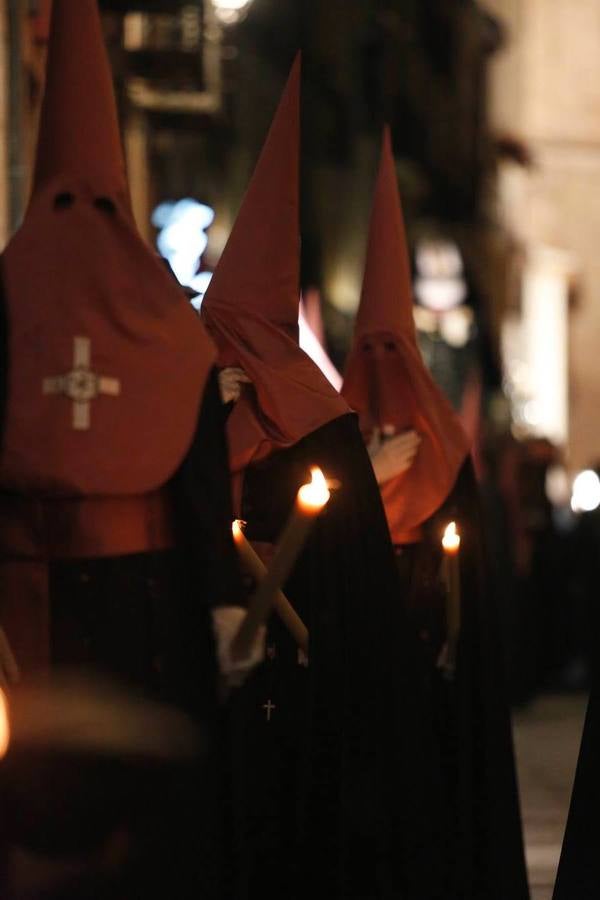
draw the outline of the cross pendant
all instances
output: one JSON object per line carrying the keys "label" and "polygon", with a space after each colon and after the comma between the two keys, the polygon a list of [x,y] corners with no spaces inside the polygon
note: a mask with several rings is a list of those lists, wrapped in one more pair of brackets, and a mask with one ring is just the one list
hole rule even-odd
{"label": "cross pendant", "polygon": [[272,713],[277,707],[271,702],[270,698],[267,703],[261,707],[266,711],[266,715],[267,723],[271,721]]}

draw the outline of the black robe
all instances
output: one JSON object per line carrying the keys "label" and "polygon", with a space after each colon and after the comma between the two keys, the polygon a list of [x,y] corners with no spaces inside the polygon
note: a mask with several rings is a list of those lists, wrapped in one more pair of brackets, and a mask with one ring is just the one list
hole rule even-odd
{"label": "black robe", "polygon": [[598,839],[597,824],[600,799],[600,713],[598,707],[598,681],[596,676],[588,707],[571,801],[553,900],[596,900],[600,895],[600,859],[598,853]]}
{"label": "black robe", "polygon": [[275,617],[270,621],[267,660],[230,702],[228,720],[231,755],[224,766],[229,776],[232,852],[226,858],[223,896],[232,900],[298,900],[305,897],[422,900],[442,898],[441,846],[446,829],[442,816],[440,763],[434,746],[427,675],[422,650],[405,618],[392,549],[377,485],[354,415],[346,415],[317,430],[290,449],[281,451],[246,471],[242,511],[250,540],[275,543],[292,509],[297,488],[308,479],[310,465],[317,465],[340,485],[314,529],[285,589],[310,631],[309,666],[299,657],[296,645]]}
{"label": "black robe", "polygon": [[[436,696],[437,735],[443,760],[450,827],[448,834],[449,867],[446,900],[525,900],[529,897],[524,853],[511,724],[505,683],[498,618],[493,602],[493,592],[487,590],[481,516],[471,461],[462,468],[449,499],[424,527],[424,537],[421,543],[395,548],[411,619],[426,649]],[[442,555],[441,538],[446,523],[456,519],[461,535],[460,563],[462,623],[454,678],[437,666],[446,638],[445,589],[441,576]]]}
{"label": "black robe", "polygon": [[578,526],[575,566],[580,586],[581,605],[587,607],[581,617],[585,639],[581,637],[581,644],[585,642],[591,670],[591,691],[588,706],[555,890],[554,900],[586,900],[600,897],[600,865],[596,825],[600,800],[600,709],[599,705],[600,687],[600,658],[597,638],[600,633],[600,611],[597,600],[598,582],[600,575],[600,511],[593,511],[581,516]]}

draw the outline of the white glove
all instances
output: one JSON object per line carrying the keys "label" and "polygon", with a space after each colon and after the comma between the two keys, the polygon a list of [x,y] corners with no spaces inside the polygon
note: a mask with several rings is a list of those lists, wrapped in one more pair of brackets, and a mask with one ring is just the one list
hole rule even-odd
{"label": "white glove", "polygon": [[246,615],[247,611],[241,607],[219,607],[212,611],[213,627],[216,641],[217,657],[220,671],[228,687],[240,687],[254,668],[264,661],[265,656],[266,626],[261,626],[256,639],[248,657],[240,660],[232,659],[231,650],[232,644]]}
{"label": "white glove", "polygon": [[379,485],[384,483],[408,470],[412,465],[421,443],[421,437],[413,430],[404,432],[382,441],[382,434],[376,429],[368,448],[373,466]]}
{"label": "white glove", "polygon": [[0,687],[8,687],[17,683],[20,679],[20,672],[6,635],[3,629],[0,626]]}
{"label": "white glove", "polygon": [[251,380],[241,368],[235,367],[228,367],[219,371],[219,384],[222,402],[226,404],[230,402],[237,402],[241,396],[242,386],[245,384],[252,384]]}

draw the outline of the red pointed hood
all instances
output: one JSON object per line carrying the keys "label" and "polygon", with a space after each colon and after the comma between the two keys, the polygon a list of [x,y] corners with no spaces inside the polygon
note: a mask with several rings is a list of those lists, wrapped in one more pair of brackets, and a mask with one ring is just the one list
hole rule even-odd
{"label": "red pointed hood", "polygon": [[206,310],[227,306],[264,318],[296,335],[297,331],[299,298],[299,178],[300,94],[301,63],[299,53],[295,60],[265,143],[231,233],[209,287],[204,303]]}
{"label": "red pointed hood", "polygon": [[193,439],[205,382],[216,355],[201,322],[158,258],[141,239],[131,219],[110,71],[103,42],[96,0],[54,0],[48,62],[47,87],[43,103],[34,188],[26,218],[1,257],[1,271],[9,324],[9,390],[3,450],[0,460],[0,484],[13,490],[65,496],[137,494],[162,486],[177,468]]}
{"label": "red pointed hood", "polygon": [[295,61],[270,130],[231,234],[202,304],[202,315],[219,349],[219,365],[243,367],[252,381],[228,419],[232,471],[240,472],[251,462],[265,457],[274,450],[292,445],[325,423],[347,412],[348,408],[315,365],[298,346],[299,287],[299,213],[300,55]]}
{"label": "red pointed hood", "polygon": [[382,152],[373,201],[362,294],[356,322],[354,343],[347,364],[342,394],[359,415],[363,432],[368,439],[375,428],[393,427],[396,432],[414,428],[421,436],[422,440],[415,462],[409,471],[382,486],[382,494],[393,539],[400,544],[440,507],[451,490],[461,466],[469,452],[468,440],[450,404],[427,370],[418,348],[414,323],[410,265],[389,129],[384,131]]}
{"label": "red pointed hood", "polygon": [[416,343],[412,306],[411,273],[401,206],[397,185],[396,168],[391,143],[390,129],[386,127],[383,134],[383,143],[373,202],[361,299],[355,325],[355,340],[368,336],[386,333]]}
{"label": "red pointed hood", "polygon": [[41,113],[33,187],[34,195],[54,178],[69,175],[75,179],[90,180],[103,185],[106,192],[127,195],[125,167],[111,73],[105,49],[96,0],[54,0],[52,7],[51,30],[48,53],[44,99]]}

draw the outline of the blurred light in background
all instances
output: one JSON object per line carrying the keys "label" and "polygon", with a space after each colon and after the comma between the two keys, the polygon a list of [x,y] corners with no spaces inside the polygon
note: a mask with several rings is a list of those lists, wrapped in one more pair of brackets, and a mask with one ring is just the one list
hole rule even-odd
{"label": "blurred light in background", "polygon": [[456,308],[465,301],[467,294],[467,287],[464,275],[462,258],[458,246],[452,242],[444,240],[423,240],[417,246],[415,255],[416,273],[414,288],[415,296],[419,303],[427,308],[440,312]]}
{"label": "blurred light in background", "polygon": [[342,377],[329,357],[326,351],[317,337],[311,328],[301,308],[299,318],[299,338],[300,346],[319,368],[328,380],[337,391],[341,390],[343,381]]}
{"label": "blurred light in background", "polygon": [[346,314],[355,315],[360,294],[360,288],[362,272],[354,271],[347,265],[342,263],[325,279],[324,292],[335,309]]}
{"label": "blurred light in background", "polygon": [[181,284],[194,290],[200,295],[204,295],[213,274],[209,272],[198,272],[200,262],[208,243],[206,232],[214,220],[214,209],[189,197],[176,202],[165,202],[157,207],[152,216],[152,223],[159,231],[157,239],[157,247],[163,258],[167,259],[174,273]]}
{"label": "blurred light in background", "polygon": [[458,349],[466,346],[471,337],[474,326],[474,318],[473,311],[469,307],[461,306],[461,307],[450,310],[439,317],[439,330],[442,337],[450,346]]}
{"label": "blurred light in background", "polygon": [[571,502],[571,506],[574,512],[592,512],[600,506],[600,479],[596,472],[592,470],[584,470],[574,478]]}
{"label": "blurred light in background", "polygon": [[244,17],[252,0],[212,0],[213,6],[217,17],[223,24],[228,25],[237,23]]}
{"label": "blurred light in background", "polygon": [[548,250],[532,259],[526,270],[523,284],[522,309],[525,343],[531,390],[530,400],[525,407],[526,420],[535,433],[545,436],[559,446],[566,444],[568,435],[568,276],[559,254]]}
{"label": "blurred light in background", "polygon": [[10,732],[7,700],[5,695],[0,688],[0,760],[5,756],[9,746],[10,738]]}
{"label": "blurred light in background", "polygon": [[571,497],[571,486],[568,474],[564,466],[557,464],[548,467],[545,478],[545,490],[547,498],[554,507],[568,507]]}
{"label": "blurred light in background", "polygon": [[502,343],[505,374],[505,390],[510,398],[516,436],[545,437],[557,446],[566,446],[569,435],[568,377],[569,289],[572,261],[567,253],[555,248],[539,246],[530,251],[523,278],[520,310],[506,315],[502,327]]}

